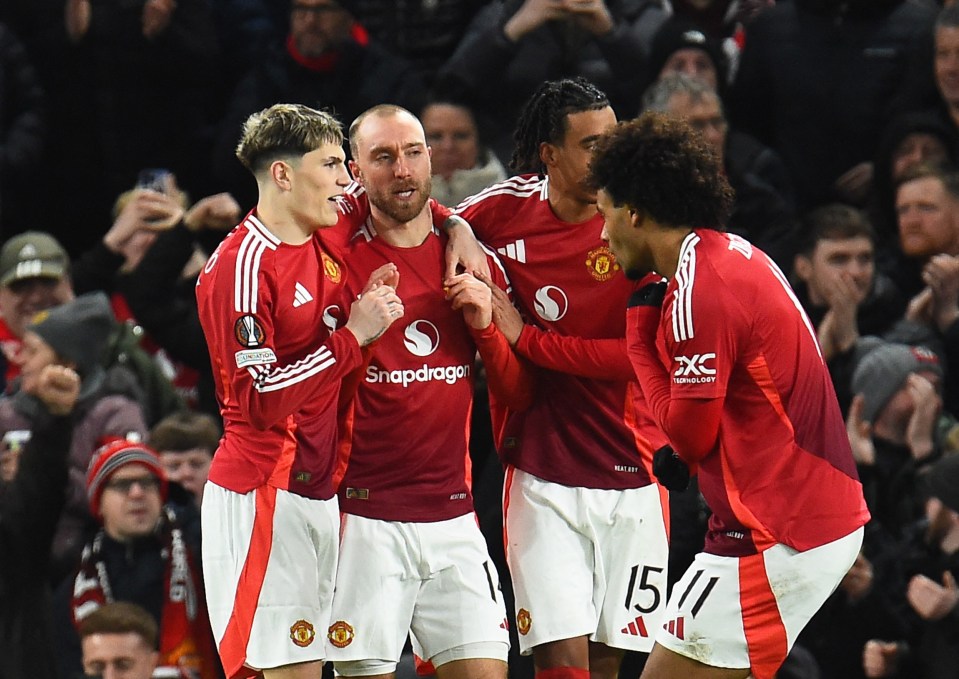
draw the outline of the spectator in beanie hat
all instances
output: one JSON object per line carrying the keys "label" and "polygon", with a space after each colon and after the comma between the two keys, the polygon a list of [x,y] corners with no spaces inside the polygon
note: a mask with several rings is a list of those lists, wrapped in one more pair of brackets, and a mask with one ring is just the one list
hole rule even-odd
{"label": "spectator in beanie hat", "polygon": [[923,347],[884,342],[875,338],[861,340],[867,351],[856,365],[852,380],[853,399],[847,419],[847,430],[863,483],[868,504],[874,519],[895,535],[922,515],[922,504],[916,485],[917,474],[955,445],[957,427],[954,417],[942,413],[941,389],[943,371],[937,355]]}
{"label": "spectator in beanie hat", "polygon": [[725,89],[727,73],[727,60],[720,41],[709,36],[694,23],[679,17],[673,17],[662,24],[653,37],[647,67],[647,83],[651,84],[665,75],[681,73],[693,79],[702,82],[721,95]]}
{"label": "spectator in beanie hat", "polygon": [[[105,235],[102,243],[84,254],[75,262],[71,262],[67,252],[53,236],[45,232],[31,231],[16,236],[5,242],[0,250],[0,349],[6,361],[5,369],[0,375],[0,385],[10,385],[19,374],[24,333],[36,314],[74,300],[77,294],[112,289],[114,275],[125,259],[117,253],[124,239],[131,238],[131,229],[157,214],[144,208],[143,216],[137,221],[121,215]],[[120,323],[113,319],[109,340],[99,358],[107,369],[116,365],[123,365],[134,374],[142,392],[139,397],[146,417],[150,423],[182,407],[182,402],[153,359],[139,346],[142,330],[127,323]]]}
{"label": "spectator in beanie hat", "polygon": [[167,478],[158,454],[145,444],[124,440],[116,440],[99,448],[91,459],[85,480],[90,511],[101,524],[93,539],[84,546],[79,566],[58,590],[55,605],[58,657],[62,676],[76,676],[81,670],[81,648],[76,627],[94,611],[107,604],[120,601],[134,603],[148,611],[159,626],[159,667],[179,667],[182,676],[211,679],[217,676],[217,662],[204,599],[198,559],[198,516],[196,512],[184,512],[166,503],[168,490]]}
{"label": "spectator in beanie hat", "polygon": [[66,505],[60,519],[53,545],[52,577],[56,582],[71,570],[82,547],[84,527],[90,520],[87,504],[85,477],[90,458],[98,443],[108,437],[144,439],[147,430],[134,377],[122,368],[112,368],[108,377],[100,362],[108,343],[114,323],[111,307],[104,293],[90,293],[36,315],[25,331],[22,350],[17,354],[21,375],[17,389],[11,396],[0,398],[0,435],[16,432],[19,440],[29,439],[35,426],[43,426],[43,411],[37,397],[41,376],[46,366],[57,365],[73,369],[80,376],[80,396],[72,418],[69,459],[69,482]]}

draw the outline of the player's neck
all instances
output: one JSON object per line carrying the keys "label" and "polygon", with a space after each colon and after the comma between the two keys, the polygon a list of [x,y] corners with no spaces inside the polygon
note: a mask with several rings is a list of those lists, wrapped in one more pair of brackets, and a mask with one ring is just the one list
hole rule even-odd
{"label": "player's neck", "polygon": [[255,211],[256,216],[271,233],[284,243],[292,245],[300,245],[307,242],[318,229],[323,228],[323,224],[315,223],[305,223],[302,218],[297,216],[280,203],[270,198],[261,196]]}
{"label": "player's neck", "polygon": [[561,221],[569,223],[581,223],[589,220],[597,214],[595,202],[584,202],[582,198],[561,190],[551,183],[548,190],[548,198],[550,206],[553,212]]}
{"label": "player's neck", "polygon": [[657,226],[657,235],[650,245],[652,252],[655,271],[668,279],[672,279],[675,275],[678,268],[680,252],[685,239],[692,230],[687,228],[676,228]]}
{"label": "player's neck", "polygon": [[397,247],[408,248],[420,246],[429,235],[433,227],[431,210],[427,204],[419,214],[411,220],[404,222],[399,221],[382,212],[379,208],[371,205],[371,220],[378,236],[390,245]]}

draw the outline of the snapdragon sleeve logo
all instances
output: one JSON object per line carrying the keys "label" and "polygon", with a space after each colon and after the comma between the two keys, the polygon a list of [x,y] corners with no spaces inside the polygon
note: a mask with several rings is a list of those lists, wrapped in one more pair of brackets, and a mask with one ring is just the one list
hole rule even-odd
{"label": "snapdragon sleeve logo", "polygon": [[404,344],[409,351],[414,355],[420,357],[430,356],[439,346],[439,332],[435,325],[428,321],[424,320],[416,320],[409,324],[404,331]]}
{"label": "snapdragon sleeve logo", "polygon": [[540,317],[547,321],[557,321],[563,318],[566,314],[568,310],[568,300],[564,292],[556,286],[548,285],[537,290],[534,296],[534,310]]}

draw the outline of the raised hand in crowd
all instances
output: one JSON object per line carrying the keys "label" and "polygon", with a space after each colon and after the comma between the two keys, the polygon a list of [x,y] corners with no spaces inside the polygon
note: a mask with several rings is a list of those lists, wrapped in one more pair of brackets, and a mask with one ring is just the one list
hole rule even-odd
{"label": "raised hand in crowd", "polygon": [[824,359],[828,361],[834,356],[848,350],[860,336],[857,318],[858,306],[864,301],[868,293],[868,289],[863,289],[848,271],[841,270],[827,273],[831,277],[824,281],[823,289],[829,308],[819,325],[817,334],[823,353]]}
{"label": "raised hand in crowd", "polygon": [[238,222],[241,216],[241,209],[237,201],[228,193],[219,193],[200,199],[183,215],[183,223],[190,231],[194,232],[205,229],[222,231],[232,229]]}
{"label": "raised hand in crowd", "polygon": [[935,386],[925,377],[914,372],[906,380],[906,390],[913,406],[906,427],[906,444],[915,460],[923,460],[929,457],[935,449],[934,435],[936,422],[941,412],[942,406],[942,400]]}
{"label": "raised hand in crowd", "polygon": [[953,611],[959,603],[959,588],[951,572],[944,571],[941,585],[925,575],[916,575],[909,582],[906,594],[908,602],[918,615],[925,620],[932,621],[941,620]]}
{"label": "raised hand in crowd", "polygon": [[175,0],[146,0],[143,7],[142,20],[142,31],[145,38],[154,39],[163,33],[169,26],[177,4]]}
{"label": "raised hand in crowd", "polygon": [[568,18],[592,35],[601,36],[610,32],[615,26],[614,20],[604,0],[565,0],[565,6]]}
{"label": "raised hand in crowd", "polygon": [[931,303],[931,319],[941,332],[945,332],[947,328],[959,318],[959,257],[946,254],[933,255],[923,268],[922,279],[930,291]]}
{"label": "raised hand in crowd", "polygon": [[877,678],[891,675],[896,671],[898,658],[900,651],[900,645],[895,642],[876,640],[870,640],[865,644],[863,652],[863,666],[866,677]]}
{"label": "raised hand in crowd", "polygon": [[509,40],[515,43],[521,40],[524,36],[550,21],[566,18],[566,0],[526,0],[523,4],[509,19],[503,27],[503,32]]}
{"label": "raised hand in crowd", "polygon": [[846,420],[847,433],[855,462],[860,465],[870,466],[875,463],[876,452],[872,437],[872,424],[863,419],[863,412],[865,405],[865,397],[861,394],[856,394],[852,400]]}

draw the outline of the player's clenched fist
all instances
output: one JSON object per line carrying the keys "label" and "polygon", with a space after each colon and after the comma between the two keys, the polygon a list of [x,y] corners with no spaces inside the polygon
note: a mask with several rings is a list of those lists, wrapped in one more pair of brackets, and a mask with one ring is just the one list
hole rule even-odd
{"label": "player's clenched fist", "polygon": [[354,335],[361,346],[366,346],[380,337],[389,327],[393,322],[404,316],[404,308],[401,300],[397,295],[394,288],[388,285],[374,284],[368,291],[364,293],[352,304],[349,318],[346,326]]}

